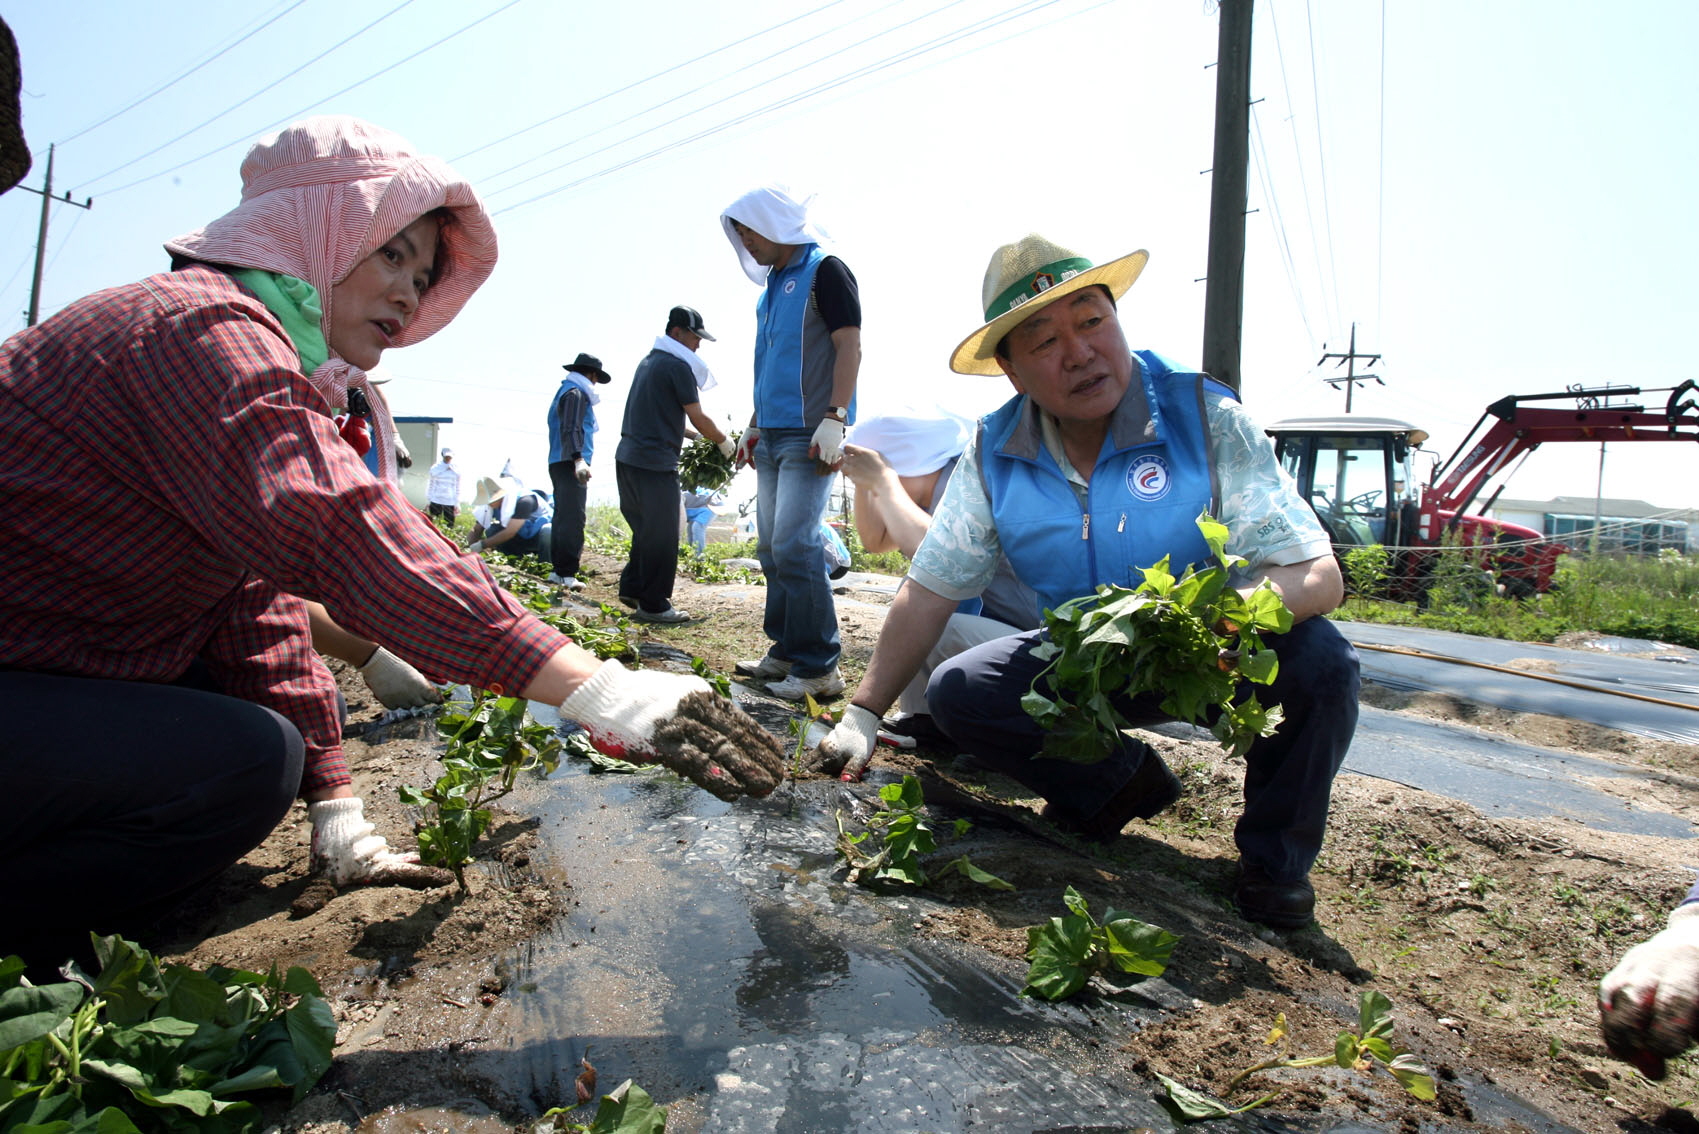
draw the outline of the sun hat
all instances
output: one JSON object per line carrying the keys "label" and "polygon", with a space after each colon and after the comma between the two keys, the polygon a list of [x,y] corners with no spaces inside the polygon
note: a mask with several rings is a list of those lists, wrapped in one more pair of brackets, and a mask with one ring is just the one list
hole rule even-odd
{"label": "sun hat", "polygon": [[981,292],[986,323],[956,346],[950,361],[951,369],[963,374],[1002,375],[994,355],[997,345],[1015,327],[1050,303],[1092,285],[1104,285],[1118,301],[1139,277],[1149,257],[1143,249],[1096,267],[1090,260],[1035,233],[995,250],[988,265]]}
{"label": "sun hat", "polygon": [[[318,292],[321,329],[332,327],[333,288],[370,255],[414,221],[439,208],[449,209],[454,221],[440,228],[437,278],[392,342],[397,348],[419,342],[449,323],[491,273],[497,258],[497,236],[482,203],[470,185],[439,158],[419,155],[411,144],[393,132],[349,116],[318,116],[293,124],[253,145],[241,166],[242,200],[234,209],[197,230],[166,242],[166,251],[193,261],[278,273],[306,281]],[[368,385],[365,373],[333,353],[307,377],[333,408],[346,405],[348,387]],[[379,436],[391,436],[395,430],[386,405],[375,406]],[[381,471],[386,480],[397,475],[389,445],[379,446]]]}
{"label": "sun hat", "polygon": [[702,315],[694,308],[682,305],[673,307],[669,313],[667,326],[669,330],[673,327],[681,327],[711,342],[718,340],[713,335],[707,332]]}
{"label": "sun hat", "polygon": [[473,507],[489,505],[505,496],[511,491],[517,491],[518,485],[509,478],[494,478],[486,476],[479,478],[476,486]]}
{"label": "sun hat", "polygon": [[588,353],[580,352],[574,362],[569,364],[563,364],[563,369],[585,375],[592,381],[606,384],[611,382],[611,377],[603,368],[600,359]]}

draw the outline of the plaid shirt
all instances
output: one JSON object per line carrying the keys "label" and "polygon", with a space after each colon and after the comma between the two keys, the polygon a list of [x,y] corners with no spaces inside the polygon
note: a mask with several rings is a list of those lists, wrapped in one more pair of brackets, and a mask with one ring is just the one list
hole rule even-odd
{"label": "plaid shirt", "polygon": [[222,271],[193,267],[91,295],[0,347],[0,667],[123,680],[173,682],[199,656],[224,692],[272,708],[299,727],[308,749],[302,791],[348,784],[334,681],[311,647],[303,598],[322,602],[344,627],[379,642],[433,677],[517,691],[568,641],[526,612],[493,581],[480,560],[454,550],[392,485],[378,482],[334,429],[324,400],[299,373],[295,350],[265,306]]}

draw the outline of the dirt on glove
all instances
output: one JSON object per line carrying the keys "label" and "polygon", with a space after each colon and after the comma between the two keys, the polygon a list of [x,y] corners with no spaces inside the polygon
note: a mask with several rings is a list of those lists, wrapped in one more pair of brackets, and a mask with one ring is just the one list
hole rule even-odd
{"label": "dirt on glove", "polygon": [[784,778],[785,757],[776,739],[727,698],[712,692],[696,692],[680,701],[675,715],[657,727],[652,743],[659,763],[694,782],[722,800],[731,801],[745,795],[760,797],[770,794]]}

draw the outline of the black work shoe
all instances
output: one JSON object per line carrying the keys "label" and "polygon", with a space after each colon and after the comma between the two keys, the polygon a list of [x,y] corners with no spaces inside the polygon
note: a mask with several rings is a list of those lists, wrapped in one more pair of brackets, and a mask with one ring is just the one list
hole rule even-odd
{"label": "black work shoe", "polygon": [[1150,819],[1174,803],[1182,793],[1182,784],[1154,749],[1146,745],[1144,758],[1131,778],[1102,808],[1088,817],[1081,818],[1048,802],[1040,813],[1062,829],[1085,839],[1101,842],[1114,840],[1133,818]]}
{"label": "black work shoe", "polygon": [[1263,924],[1275,929],[1292,930],[1303,928],[1313,920],[1315,893],[1307,875],[1295,881],[1281,882],[1273,880],[1263,868],[1242,863],[1234,894],[1234,903],[1246,920]]}

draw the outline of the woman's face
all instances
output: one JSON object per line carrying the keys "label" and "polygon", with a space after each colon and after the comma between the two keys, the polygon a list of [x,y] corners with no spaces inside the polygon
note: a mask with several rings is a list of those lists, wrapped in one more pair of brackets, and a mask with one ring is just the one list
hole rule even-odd
{"label": "woman's face", "polygon": [[438,248],[439,224],[433,215],[420,217],[355,266],[345,279],[333,286],[328,344],[337,355],[365,371],[377,366],[383,352],[412,318],[429,284]]}

